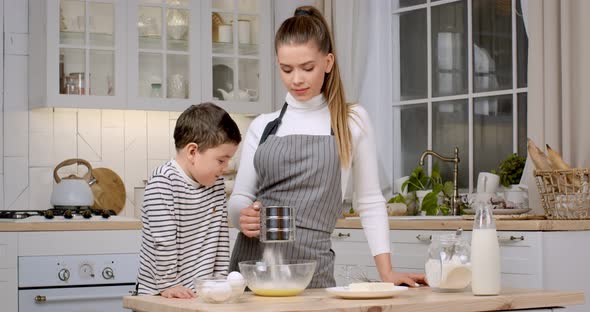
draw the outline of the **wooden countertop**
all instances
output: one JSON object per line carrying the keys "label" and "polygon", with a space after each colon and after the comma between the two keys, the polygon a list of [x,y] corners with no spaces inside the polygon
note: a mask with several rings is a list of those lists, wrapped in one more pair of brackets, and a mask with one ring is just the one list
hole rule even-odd
{"label": "wooden countertop", "polygon": [[107,230],[141,230],[141,221],[131,218],[120,217],[110,217],[114,220],[98,220],[94,221],[90,220],[70,220],[66,221],[60,220],[53,220],[25,221],[26,219],[18,221],[0,221],[0,232],[18,232],[41,231],[84,231]]}
{"label": "wooden countertop", "polygon": [[311,289],[298,296],[292,297],[258,297],[247,291],[237,302],[225,304],[208,304],[196,299],[168,299],[157,296],[124,296],[123,307],[129,309],[140,312],[184,312],[207,311],[255,311],[259,312],[268,311],[276,312],[283,311],[361,311],[431,312],[446,311],[486,311],[509,310],[564,306],[584,303],[584,292],[570,292],[527,289],[505,289],[500,296],[473,296],[470,292],[456,293],[433,293],[429,287],[413,289],[397,294],[394,298],[357,300],[351,299],[341,299],[330,295],[323,289]]}
{"label": "wooden countertop", "polygon": [[[497,230],[508,231],[583,231],[590,230],[590,220],[495,220],[496,224]],[[471,230],[473,225],[473,220],[393,220],[389,219],[389,225],[391,230],[453,230],[460,227],[466,230]],[[336,224],[336,228],[362,229],[361,220],[340,219]]]}

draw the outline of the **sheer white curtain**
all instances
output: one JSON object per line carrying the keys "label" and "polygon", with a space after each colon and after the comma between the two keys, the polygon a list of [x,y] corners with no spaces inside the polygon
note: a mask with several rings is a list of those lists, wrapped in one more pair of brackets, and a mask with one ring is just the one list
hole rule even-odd
{"label": "sheer white curtain", "polygon": [[391,138],[392,134],[391,119],[391,56],[390,52],[391,38],[391,6],[390,1],[337,0],[331,2],[332,22],[337,55],[348,102],[358,102],[369,112],[376,134],[376,139],[381,187],[386,196],[391,195],[392,167]]}
{"label": "sheer white curtain", "polygon": [[[540,146],[547,144],[562,153],[564,160],[574,167],[590,167],[590,141],[587,136],[590,131],[590,77],[590,36],[586,33],[590,27],[590,0],[540,0],[538,1],[527,1],[526,26],[529,37],[528,92],[528,135]],[[530,195],[536,191],[530,170],[526,175]],[[531,207],[540,206],[540,203],[531,202]]]}

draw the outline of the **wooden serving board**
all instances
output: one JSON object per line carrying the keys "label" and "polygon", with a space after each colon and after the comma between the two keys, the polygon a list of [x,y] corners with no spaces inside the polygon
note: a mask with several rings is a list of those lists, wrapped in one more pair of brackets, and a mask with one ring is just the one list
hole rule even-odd
{"label": "wooden serving board", "polygon": [[112,210],[118,214],[122,211],[125,205],[126,197],[125,187],[121,178],[113,170],[106,168],[93,168],[91,174],[95,177],[96,181],[91,187],[94,197],[94,203],[92,208],[106,210]]}

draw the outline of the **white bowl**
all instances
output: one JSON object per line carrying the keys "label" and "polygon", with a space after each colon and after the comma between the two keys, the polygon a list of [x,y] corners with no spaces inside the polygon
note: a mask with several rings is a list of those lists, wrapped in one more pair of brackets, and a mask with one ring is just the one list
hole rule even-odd
{"label": "white bowl", "polygon": [[196,293],[199,298],[208,303],[226,303],[233,302],[240,298],[244,291],[246,284],[244,280],[227,280],[225,276],[215,276],[217,277],[195,278],[194,283]]}

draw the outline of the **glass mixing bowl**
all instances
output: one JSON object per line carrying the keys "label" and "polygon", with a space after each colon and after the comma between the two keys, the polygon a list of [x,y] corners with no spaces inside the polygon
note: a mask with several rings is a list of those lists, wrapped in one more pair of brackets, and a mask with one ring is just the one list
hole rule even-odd
{"label": "glass mixing bowl", "polygon": [[315,272],[316,260],[288,260],[280,264],[268,264],[262,261],[244,261],[239,263],[240,272],[244,277],[248,286],[256,295],[276,297],[291,296],[299,295],[309,284]]}

